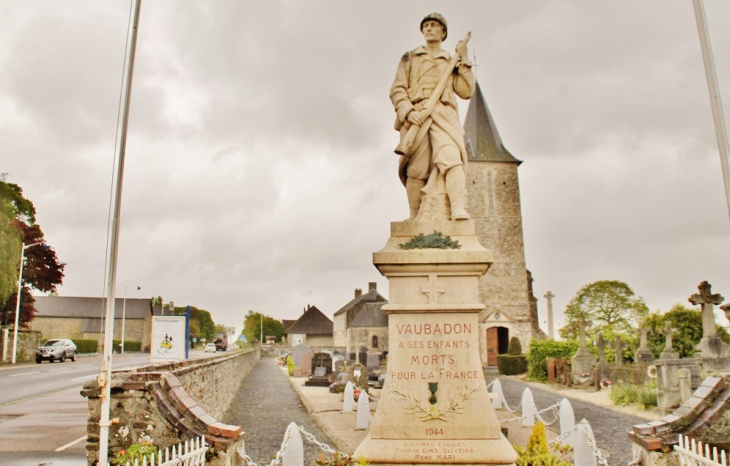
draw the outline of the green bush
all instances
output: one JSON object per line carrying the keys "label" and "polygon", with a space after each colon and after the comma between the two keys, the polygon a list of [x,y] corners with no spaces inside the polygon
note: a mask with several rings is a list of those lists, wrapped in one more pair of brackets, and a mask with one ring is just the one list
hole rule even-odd
{"label": "green bush", "polygon": [[512,355],[520,355],[522,354],[522,350],[521,343],[518,337],[514,336],[510,339],[510,340],[507,354]]}
{"label": "green bush", "polygon": [[527,370],[527,359],[525,355],[517,354],[518,355],[508,354],[502,354],[497,356],[498,367],[500,374],[507,375],[515,375],[525,373]]}
{"label": "green bush", "polygon": [[611,387],[610,398],[616,405],[625,405],[633,403],[641,405],[644,409],[648,409],[657,405],[656,382],[652,380],[643,385],[638,385],[631,383],[624,384],[620,383]]}
{"label": "green bush", "polygon": [[293,376],[294,372],[294,365],[291,355],[287,355],[286,363],[289,376]]}
{"label": "green bush", "polygon": [[547,358],[568,359],[576,353],[579,346],[578,342],[574,340],[564,341],[544,340],[532,339],[527,357],[527,375],[529,379],[539,381],[547,381]]}
{"label": "green bush", "polygon": [[96,353],[98,350],[98,341],[95,339],[72,339],[77,348],[77,353]]}
{"label": "green bush", "polygon": [[547,441],[545,427],[543,423],[538,421],[535,425],[532,433],[528,441],[526,449],[524,449],[519,446],[514,446],[519,456],[516,465],[519,466],[572,466],[570,462],[564,461],[557,456],[550,453],[547,445]]}

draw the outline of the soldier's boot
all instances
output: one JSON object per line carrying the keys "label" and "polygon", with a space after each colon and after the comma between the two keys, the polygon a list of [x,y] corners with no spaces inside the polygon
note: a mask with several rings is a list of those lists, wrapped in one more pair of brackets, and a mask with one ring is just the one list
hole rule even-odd
{"label": "soldier's boot", "polygon": [[425,185],[425,181],[416,179],[408,178],[406,182],[406,189],[410,212],[410,217],[405,221],[413,221],[419,213],[422,195],[421,190]]}
{"label": "soldier's boot", "polygon": [[451,214],[452,220],[468,220],[470,217],[466,209],[467,201],[467,196],[464,171],[462,166],[457,166],[448,170],[445,177],[446,185],[446,189],[451,206]]}

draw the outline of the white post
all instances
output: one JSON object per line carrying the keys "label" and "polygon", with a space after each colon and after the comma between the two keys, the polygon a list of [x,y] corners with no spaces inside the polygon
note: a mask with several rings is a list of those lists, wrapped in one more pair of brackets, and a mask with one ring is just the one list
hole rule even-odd
{"label": "white post", "polygon": [[529,388],[525,388],[523,392],[522,399],[522,410],[521,412],[523,417],[522,422],[522,426],[530,427],[535,425],[535,406],[533,396]]}
{"label": "white post", "polygon": [[711,101],[717,141],[720,154],[723,175],[729,214],[730,214],[730,165],[728,161],[728,140],[724,118],[721,99],[710,40],[707,28],[703,2],[702,0],[693,0],[696,21],[699,35],[706,75]]}
{"label": "white post", "polygon": [[291,422],[288,426],[285,434],[285,438],[288,437],[289,439],[282,454],[282,466],[303,466],[304,460],[304,451],[303,442],[300,431],[295,423]]}
{"label": "white post", "polygon": [[370,417],[369,399],[367,394],[365,390],[361,390],[358,400],[357,415],[357,429],[366,430],[369,426]]}
{"label": "white post", "polygon": [[[569,401],[565,398],[563,398],[560,403],[558,414],[560,426],[560,435],[561,435],[575,428],[575,420],[574,411]],[[573,430],[565,439],[561,441],[561,445],[574,445],[576,434]]]}
{"label": "white post", "polygon": [[502,409],[502,398],[503,394],[500,380],[496,379],[493,384],[492,389],[492,405],[494,409]]}
{"label": "white post", "polygon": [[344,394],[343,408],[343,412],[347,413],[349,412],[353,412],[354,398],[354,388],[352,382],[348,381],[345,387]]}
{"label": "white post", "polygon": [[574,464],[582,466],[597,466],[597,459],[590,444],[594,440],[591,427],[584,418],[578,425],[574,447]]}
{"label": "white post", "polygon": [[7,359],[7,353],[8,347],[7,349],[8,343],[8,335],[9,333],[7,328],[3,328],[3,345],[2,360],[4,363]]}
{"label": "white post", "polygon": [[556,296],[549,290],[544,296],[547,300],[547,316],[548,334],[548,338],[554,339],[554,335],[553,312],[553,306],[552,299]]}
{"label": "white post", "polygon": [[20,266],[18,284],[18,290],[16,298],[15,322],[14,329],[13,347],[12,356],[12,364],[16,364],[17,343],[17,339],[19,323],[19,317],[22,288],[22,280],[24,265],[25,255],[25,250],[36,245],[41,244],[41,242],[37,242],[29,245],[22,245],[21,251]]}

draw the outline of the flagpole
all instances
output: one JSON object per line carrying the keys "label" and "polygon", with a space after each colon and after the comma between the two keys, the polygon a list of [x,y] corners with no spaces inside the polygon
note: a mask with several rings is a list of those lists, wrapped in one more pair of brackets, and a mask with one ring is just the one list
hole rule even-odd
{"label": "flagpole", "polygon": [[110,247],[108,254],[108,268],[104,344],[104,352],[101,372],[98,378],[102,403],[99,424],[100,428],[99,443],[99,465],[107,466],[108,460],[109,429],[111,425],[110,416],[110,384],[112,367],[113,334],[115,310],[115,296],[116,276],[123,177],[132,82],[141,0],[134,0],[134,5],[132,27],[123,88],[123,109],[117,158],[116,188],[113,207],[113,214]]}
{"label": "flagpole", "polygon": [[708,86],[710,95],[715,127],[717,141],[720,154],[722,170],[729,214],[730,216],[730,163],[728,159],[728,140],[727,131],[724,118],[720,93],[712,50],[706,22],[703,0],[693,0],[694,9],[700,41]]}

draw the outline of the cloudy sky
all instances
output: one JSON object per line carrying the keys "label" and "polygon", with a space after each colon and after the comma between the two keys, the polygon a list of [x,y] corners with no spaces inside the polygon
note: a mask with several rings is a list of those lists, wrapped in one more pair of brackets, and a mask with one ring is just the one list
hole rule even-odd
{"label": "cloudy sky", "polygon": [[[703,279],[730,299],[730,223],[696,25],[691,0],[407,1],[156,0],[143,2],[133,88],[122,207],[117,291],[130,297],[162,296],[178,305],[191,304],[211,311],[216,322],[238,326],[249,308],[280,318],[296,318],[308,303],[331,315],[372,280],[387,297],[387,282],[372,265],[372,253],[386,244],[390,222],[408,217],[405,193],[396,176],[394,114],[387,94],[400,56],[423,42],[418,26],[423,15],[438,10],[450,23],[445,49],[452,51],[457,40],[471,30],[470,53],[476,53],[477,76],[506,147],[524,163],[519,167],[527,267],[533,272],[542,321],[547,306],[543,295],[551,289],[558,314],[581,286],[602,279],[624,280],[655,310],[665,311],[694,292]],[[0,170],[34,202],[45,237],[68,267],[60,296],[100,296],[104,291],[106,236],[119,94],[129,12],[129,2],[0,0]],[[705,0],[725,109],[730,107],[730,1]]]}

